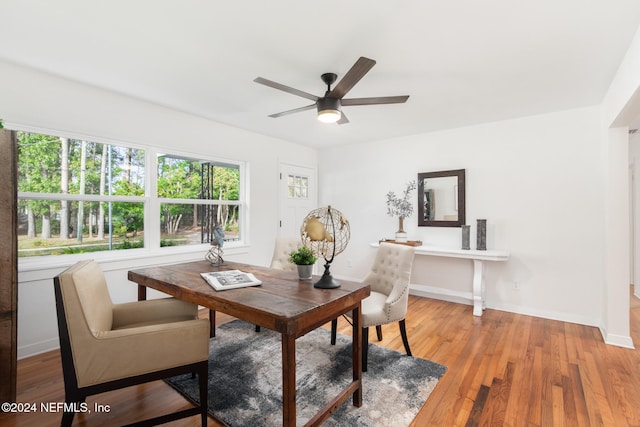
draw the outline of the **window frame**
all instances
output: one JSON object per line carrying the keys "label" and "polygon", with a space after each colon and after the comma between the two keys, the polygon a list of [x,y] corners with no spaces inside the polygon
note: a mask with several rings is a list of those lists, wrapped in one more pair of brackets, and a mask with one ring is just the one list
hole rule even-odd
{"label": "window frame", "polygon": [[[155,148],[151,160],[152,164],[153,174],[149,187],[149,192],[154,195],[151,198],[155,211],[158,215],[152,215],[154,230],[158,230],[158,233],[153,233],[153,238],[157,238],[157,242],[154,241],[154,247],[164,252],[174,248],[203,248],[205,253],[210,248],[210,243],[204,243],[197,245],[192,245],[160,247],[160,242],[161,238],[160,233],[161,226],[160,221],[160,208],[163,203],[172,204],[226,205],[239,205],[238,226],[240,231],[238,240],[225,242],[225,248],[230,247],[246,246],[247,234],[244,228],[248,225],[247,217],[248,213],[244,213],[247,208],[246,198],[248,193],[245,192],[246,184],[246,162],[236,161],[215,157],[210,157],[181,151],[161,149]],[[158,197],[157,185],[158,179],[158,163],[157,158],[162,155],[169,156],[196,161],[203,161],[215,163],[220,165],[233,166],[238,166],[240,176],[238,200],[228,201],[230,200],[190,199]],[[145,221],[145,228],[148,226]]]}
{"label": "window frame", "polygon": [[[210,247],[209,243],[163,247],[160,246],[161,237],[160,210],[162,203],[188,204],[235,205],[239,207],[238,223],[240,239],[228,242],[224,247],[233,251],[248,246],[248,222],[249,209],[247,185],[248,179],[248,167],[246,161],[228,159],[210,155],[198,154],[186,151],[170,150],[156,146],[134,143],[126,141],[48,129],[4,123],[5,128],[12,130],[80,140],[87,140],[97,143],[144,150],[145,162],[144,175],[144,196],[87,195],[73,194],[17,192],[17,199],[46,200],[59,200],[93,202],[128,202],[144,204],[144,248],[138,248],[122,250],[110,250],[87,253],[56,255],[46,255],[30,257],[18,257],[20,271],[40,270],[54,267],[70,265],[80,259],[86,259],[88,255],[99,261],[121,261],[163,256],[185,256],[189,259],[193,259],[195,254],[204,257]],[[240,175],[238,201],[227,201],[195,199],[160,198],[157,194],[158,170],[158,155],[165,155],[230,165],[238,167]]]}

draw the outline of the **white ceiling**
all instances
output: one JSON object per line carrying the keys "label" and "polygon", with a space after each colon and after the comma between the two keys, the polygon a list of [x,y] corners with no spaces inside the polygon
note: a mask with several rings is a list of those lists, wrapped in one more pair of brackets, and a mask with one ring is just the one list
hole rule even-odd
{"label": "white ceiling", "polygon": [[[250,1],[169,0],[0,0],[0,58],[255,132],[318,148],[334,145],[382,139],[599,104],[640,22],[640,2],[636,0],[540,0],[532,1],[496,0],[425,0],[373,2],[369,0],[327,0],[316,2],[293,0]],[[308,100],[252,82],[257,75],[320,96],[326,90],[319,74],[335,71],[339,79],[361,55],[377,60],[377,64],[344,98],[410,94],[407,104],[344,107],[350,123],[343,125],[318,123],[314,109],[272,120],[267,115],[310,104]]]}

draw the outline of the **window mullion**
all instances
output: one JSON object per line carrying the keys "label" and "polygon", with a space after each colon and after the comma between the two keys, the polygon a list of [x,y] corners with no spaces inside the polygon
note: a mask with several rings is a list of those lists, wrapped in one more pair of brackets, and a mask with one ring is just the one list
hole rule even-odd
{"label": "window mullion", "polygon": [[45,193],[23,192],[18,192],[18,199],[31,200],[55,200],[95,202],[145,202],[147,198],[140,196],[104,196],[88,194],[77,194],[55,193]]}
{"label": "window mullion", "polygon": [[192,199],[170,198],[158,198],[160,203],[175,204],[187,204],[210,205],[240,205],[242,201],[236,200],[228,200],[206,199]]}
{"label": "window mullion", "polygon": [[156,150],[146,150],[147,157],[145,163],[147,166],[145,172],[146,189],[148,202],[145,206],[145,229],[150,232],[145,234],[145,246],[152,249],[160,248],[161,237],[160,210],[161,201],[158,197],[157,182],[157,173],[158,169],[157,154]]}

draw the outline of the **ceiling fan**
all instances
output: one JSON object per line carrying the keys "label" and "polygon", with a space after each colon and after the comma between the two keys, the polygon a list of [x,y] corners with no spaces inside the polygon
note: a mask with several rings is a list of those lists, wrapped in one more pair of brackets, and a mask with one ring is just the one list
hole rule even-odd
{"label": "ceiling fan", "polygon": [[336,122],[340,124],[350,123],[340,108],[344,106],[371,105],[382,104],[405,103],[410,95],[398,96],[376,97],[342,99],[377,62],[361,56],[332,90],[331,86],[336,80],[338,76],[334,73],[325,73],[321,75],[321,79],[327,86],[327,90],[322,98],[308,93],[258,76],[253,82],[259,83],[295,95],[312,100],[313,104],[269,115],[269,117],[275,118],[299,112],[317,108],[318,120],[327,123]]}

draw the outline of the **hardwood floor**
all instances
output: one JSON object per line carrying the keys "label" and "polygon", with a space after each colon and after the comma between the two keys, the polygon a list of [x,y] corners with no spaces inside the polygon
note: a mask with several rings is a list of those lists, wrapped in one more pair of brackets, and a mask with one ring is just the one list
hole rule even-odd
{"label": "hardwood floor", "polygon": [[[634,299],[631,310],[631,332],[637,349],[633,350],[605,345],[597,328],[489,310],[480,318],[472,316],[472,307],[468,306],[412,296],[406,324],[413,355],[431,360],[447,366],[448,370],[414,421],[413,426],[474,426],[478,425],[539,426],[640,426],[640,306]],[[111,412],[76,415],[73,426],[108,426],[126,424],[165,412],[188,408],[190,404],[163,382],[157,382],[94,396],[87,400],[90,410],[97,404],[109,406]],[[38,404],[38,412],[30,414],[0,414],[0,426],[58,426],[61,413],[45,413],[40,410],[40,403],[63,402],[64,392],[59,353],[55,351],[21,360],[18,364],[18,402]],[[383,346],[404,352],[397,324],[383,327]],[[168,424],[174,426],[199,426],[198,417]],[[350,335],[349,325],[340,318],[338,331]],[[229,321],[229,317],[218,312],[218,323]],[[209,426],[219,425],[215,420],[209,419]],[[370,334],[372,341],[376,342],[375,334]]]}

